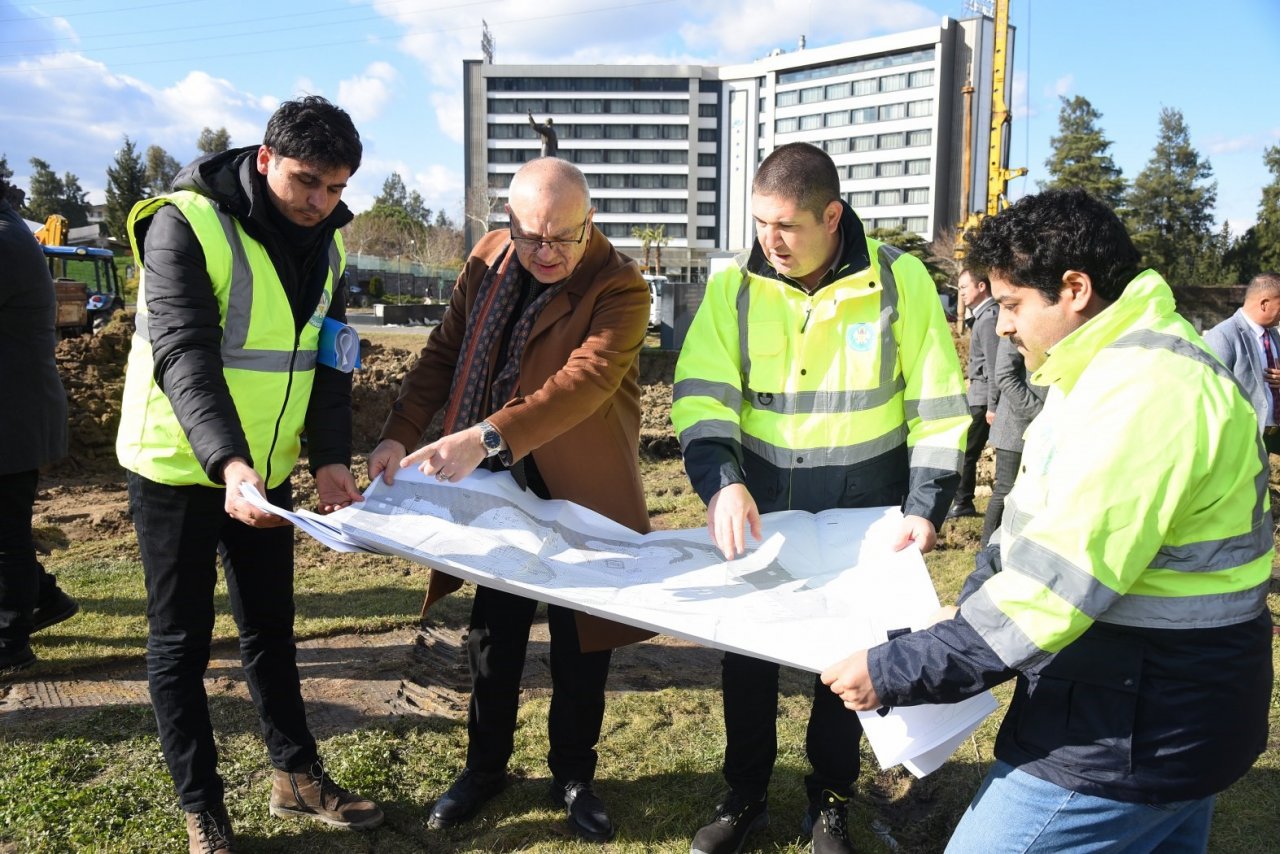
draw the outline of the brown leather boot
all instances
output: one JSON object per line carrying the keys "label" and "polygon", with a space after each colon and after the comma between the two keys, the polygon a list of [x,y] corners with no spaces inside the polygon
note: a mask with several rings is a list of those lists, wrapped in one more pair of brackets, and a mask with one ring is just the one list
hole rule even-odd
{"label": "brown leather boot", "polygon": [[373,802],[348,791],[339,786],[330,779],[320,762],[316,761],[309,770],[290,772],[276,770],[273,775],[270,803],[270,813],[277,817],[295,816],[308,817],[333,826],[359,830],[371,829],[382,823],[384,816],[380,808]]}
{"label": "brown leather boot", "polygon": [[189,812],[185,813],[189,844],[189,854],[234,854],[233,835],[228,817],[224,806],[220,806],[200,812]]}

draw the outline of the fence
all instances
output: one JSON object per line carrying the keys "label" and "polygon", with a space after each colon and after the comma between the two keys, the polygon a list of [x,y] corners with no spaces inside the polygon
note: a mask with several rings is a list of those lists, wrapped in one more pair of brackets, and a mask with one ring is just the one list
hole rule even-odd
{"label": "fence", "polygon": [[372,280],[375,276],[381,279],[382,293],[389,296],[411,296],[440,301],[447,301],[459,272],[459,268],[422,265],[405,258],[387,258],[361,253],[350,253],[347,259],[348,268],[359,285],[368,291]]}

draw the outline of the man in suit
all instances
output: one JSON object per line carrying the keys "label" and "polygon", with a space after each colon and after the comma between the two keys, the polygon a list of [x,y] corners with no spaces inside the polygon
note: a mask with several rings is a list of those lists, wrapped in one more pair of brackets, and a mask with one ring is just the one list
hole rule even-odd
{"label": "man in suit", "polygon": [[970,329],[969,355],[967,367],[968,390],[967,395],[971,418],[968,430],[959,486],[947,519],[979,515],[974,504],[977,464],[990,433],[990,427],[995,418],[998,393],[993,379],[999,338],[996,329],[998,307],[991,297],[989,282],[965,269],[960,275],[957,287],[962,306],[970,311],[966,323]]}
{"label": "man in suit", "polygon": [[1266,272],[1254,277],[1247,288],[1243,305],[1234,314],[1205,333],[1205,341],[1213,351],[1234,374],[1256,410],[1267,450],[1272,453],[1280,453],[1280,339],[1275,328],[1280,322],[1280,273]]}
{"label": "man in suit", "polygon": [[[400,468],[414,464],[443,481],[462,480],[478,466],[508,471],[538,497],[573,500],[641,533],[649,529],[638,464],[640,405],[637,359],[648,327],[649,291],[635,263],[618,253],[595,226],[585,176],[567,161],[545,156],[525,164],[512,179],[506,208],[511,228],[491,231],[475,246],[457,281],[447,312],[406,378],[369,463],[370,478],[381,475],[388,484]],[[570,828],[584,839],[603,843],[615,833],[602,801],[592,790],[612,647],[651,635],[553,605],[548,607],[552,696],[548,726],[552,800],[567,809]],[[429,826],[444,829],[465,821],[506,785],[506,765],[512,753],[523,665],[536,601],[482,586],[476,591],[466,643],[472,680],[466,768],[431,810]],[[432,571],[425,608],[461,584],[456,579]],[[443,438],[418,448],[435,413],[444,409]]]}

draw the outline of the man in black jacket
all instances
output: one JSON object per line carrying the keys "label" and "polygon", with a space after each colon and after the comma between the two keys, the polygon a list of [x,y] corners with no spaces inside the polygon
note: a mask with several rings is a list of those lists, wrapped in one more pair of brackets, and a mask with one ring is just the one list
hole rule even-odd
{"label": "man in black jacket", "polygon": [[49,270],[37,241],[6,195],[22,196],[0,177],[0,363],[14,380],[6,385],[6,405],[0,409],[0,513],[0,673],[25,668],[37,660],[29,645],[29,634],[74,616],[79,605],[56,585],[56,579],[37,561],[32,534],[32,512],[36,494],[39,467],[64,457],[67,446],[67,403],[55,361],[55,293]]}
{"label": "man in black jacket", "polygon": [[346,113],[320,97],[308,97],[283,104],[271,118],[262,145],[211,155],[188,165],[174,180],[175,193],[138,203],[130,217],[130,232],[143,273],[116,454],[129,473],[130,510],[137,530],[148,596],[148,679],[164,754],[185,811],[191,851],[226,852],[233,844],[203,684],[214,617],[215,554],[221,556],[230,604],[239,630],[242,660],[275,771],[270,802],[271,814],[308,816],[328,824],[363,830],[383,820],[378,806],[335,785],[320,762],[303,708],[293,635],[293,530],[283,519],[255,508],[241,494],[242,485],[252,486],[277,506],[292,506],[290,479],[305,428],[321,509],[329,512],[361,498],[349,468],[351,436],[350,376],[316,363],[319,331],[327,317],[341,322],[346,316],[339,283],[345,260],[339,229],[353,218],[340,197],[362,154],[359,136]]}

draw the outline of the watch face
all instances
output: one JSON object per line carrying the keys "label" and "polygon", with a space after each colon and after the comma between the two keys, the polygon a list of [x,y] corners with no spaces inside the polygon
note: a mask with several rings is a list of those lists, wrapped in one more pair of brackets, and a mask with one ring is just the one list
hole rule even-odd
{"label": "watch face", "polygon": [[482,441],[487,450],[497,450],[501,444],[501,438],[497,431],[491,427],[482,430]]}

